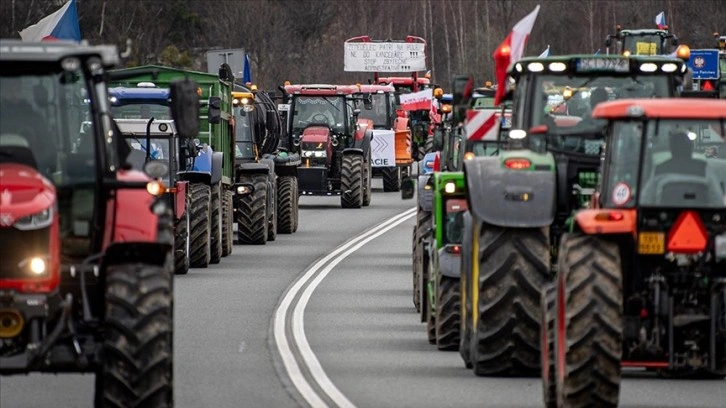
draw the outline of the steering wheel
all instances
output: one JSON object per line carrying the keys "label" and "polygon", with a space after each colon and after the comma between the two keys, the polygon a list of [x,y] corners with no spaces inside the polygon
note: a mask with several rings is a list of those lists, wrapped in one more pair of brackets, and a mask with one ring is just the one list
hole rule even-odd
{"label": "steering wheel", "polygon": [[311,119],[311,123],[326,123],[326,125],[329,121],[327,116],[321,113],[317,113],[313,115]]}

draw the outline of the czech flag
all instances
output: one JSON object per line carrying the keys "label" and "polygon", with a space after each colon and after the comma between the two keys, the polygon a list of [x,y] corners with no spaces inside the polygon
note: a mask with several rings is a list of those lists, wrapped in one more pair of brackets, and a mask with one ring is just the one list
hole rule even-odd
{"label": "czech flag", "polygon": [[523,55],[525,46],[537,17],[540,7],[538,4],[535,9],[516,24],[511,32],[497,48],[492,55],[495,62],[495,73],[498,85],[495,96],[495,106],[499,105],[503,96],[506,92],[506,85],[507,69],[511,63],[518,61]]}
{"label": "czech flag", "polygon": [[26,28],[19,32],[23,41],[33,42],[61,40],[70,40],[80,42],[81,38],[76,4],[76,0],[70,0],[57,11],[43,18],[37,23]]}
{"label": "czech flag", "polygon": [[659,29],[663,29],[666,27],[666,23],[665,16],[664,12],[660,12],[655,18],[655,22],[658,28]]}

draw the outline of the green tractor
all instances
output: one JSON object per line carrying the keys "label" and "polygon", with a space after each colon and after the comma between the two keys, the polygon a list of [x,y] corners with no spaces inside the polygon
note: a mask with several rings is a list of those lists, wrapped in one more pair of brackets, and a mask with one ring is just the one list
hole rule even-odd
{"label": "green tractor", "polygon": [[464,233],[472,251],[463,262],[462,305],[471,304],[469,314],[463,306],[461,353],[467,367],[473,367],[476,375],[530,375],[540,371],[540,290],[552,281],[555,272],[554,261],[561,235],[570,228],[573,211],[586,207],[598,182],[604,136],[604,124],[590,116],[593,106],[607,100],[638,97],[653,98],[674,96],[686,70],[683,61],[674,58],[577,55],[545,58],[525,58],[513,64],[507,72],[517,86],[506,95],[512,100],[512,125],[506,144],[502,144],[497,156],[477,157],[464,162],[468,204],[472,219]]}

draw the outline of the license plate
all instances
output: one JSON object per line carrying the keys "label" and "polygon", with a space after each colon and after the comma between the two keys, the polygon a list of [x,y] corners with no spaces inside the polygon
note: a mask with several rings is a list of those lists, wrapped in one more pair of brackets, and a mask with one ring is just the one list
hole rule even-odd
{"label": "license plate", "polygon": [[638,247],[638,252],[641,254],[661,254],[665,253],[665,234],[662,232],[639,232]]}

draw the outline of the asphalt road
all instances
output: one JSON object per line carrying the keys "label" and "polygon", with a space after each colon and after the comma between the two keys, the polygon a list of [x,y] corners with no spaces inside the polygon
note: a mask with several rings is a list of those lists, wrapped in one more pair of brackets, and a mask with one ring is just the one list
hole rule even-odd
{"label": "asphalt road", "polygon": [[[411,208],[414,204],[395,194],[376,191],[371,207],[360,210],[340,210],[338,197],[302,197],[300,227],[295,235],[278,235],[277,241],[264,246],[236,246],[232,255],[206,270],[195,269],[175,280],[175,398],[177,407],[297,407],[304,401],[281,360],[273,333],[274,316],[283,297],[293,289],[297,278],[314,272],[309,267],[340,245],[377,224]],[[325,376],[353,407],[419,407],[475,406],[492,407],[541,407],[541,385],[535,378],[478,378],[465,369],[457,352],[439,352],[425,340],[425,326],[419,322],[411,301],[410,249],[413,220],[409,218],[377,237],[369,235],[370,242],[354,246],[323,275],[317,274],[315,289],[307,285],[309,298],[303,316],[305,337]],[[32,375],[28,376],[0,377],[0,408],[90,407],[93,396],[93,375]],[[623,383],[620,404],[625,407],[726,407],[726,381],[666,381],[640,373],[629,373]],[[309,373],[316,372],[300,362],[304,376],[327,405],[335,406]],[[301,348],[292,343],[294,354],[299,354]]]}

